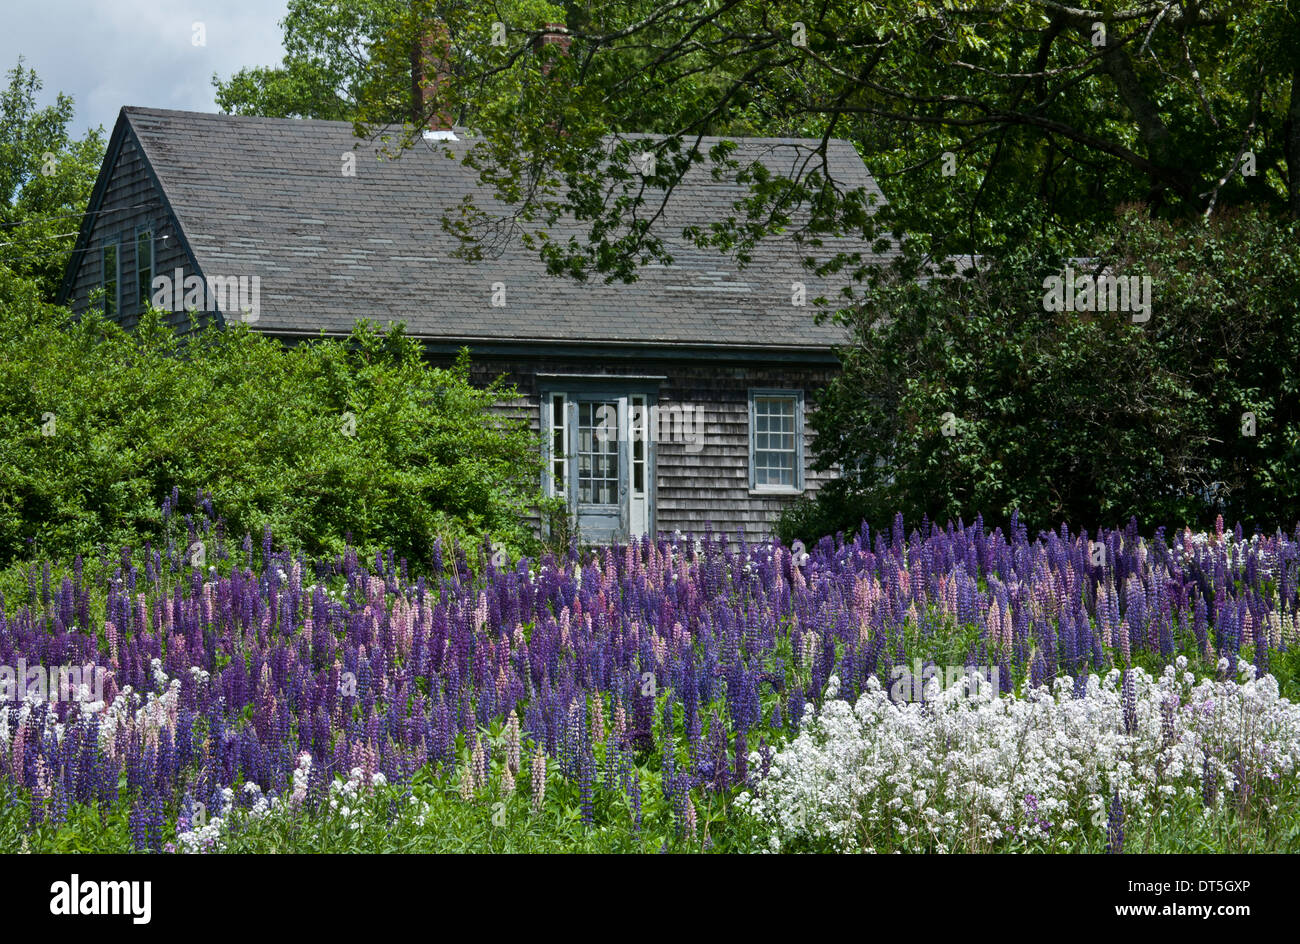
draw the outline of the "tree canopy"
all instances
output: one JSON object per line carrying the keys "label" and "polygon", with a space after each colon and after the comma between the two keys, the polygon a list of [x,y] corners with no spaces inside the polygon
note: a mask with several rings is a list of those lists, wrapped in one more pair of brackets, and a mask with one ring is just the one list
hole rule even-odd
{"label": "tree canopy", "polygon": [[7,74],[8,83],[0,92],[0,270],[6,269],[17,278],[34,280],[44,298],[52,298],[59,285],[106,148],[101,128],[92,130],[77,141],[67,131],[75,110],[72,98],[60,92],[54,104],[40,109],[35,103],[42,84],[35,71],[25,68],[21,59]]}

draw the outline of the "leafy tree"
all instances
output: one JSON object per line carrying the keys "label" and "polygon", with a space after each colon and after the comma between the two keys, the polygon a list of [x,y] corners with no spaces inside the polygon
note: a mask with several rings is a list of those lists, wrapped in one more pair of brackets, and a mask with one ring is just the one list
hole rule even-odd
{"label": "leafy tree", "polygon": [[[1275,222],[1259,211],[1233,211],[1188,226],[1150,219],[1131,207],[1099,236],[1092,258],[1070,262],[1057,244],[1026,245],[981,262],[972,272],[922,279],[922,272],[901,270],[879,285],[868,303],[842,313],[856,339],[813,414],[819,468],[839,467],[842,477],[786,516],[782,531],[805,539],[870,520],[890,520],[899,510],[913,520],[1008,516],[1013,509],[1035,526],[1116,526],[1134,516],[1146,526],[1212,521],[1219,512],[1230,520],[1290,528],[1300,517],[1300,358],[1300,255],[1295,250],[1300,224]],[[1144,273],[1152,279],[1149,319],[1140,312],[1048,311],[1046,278],[1068,266],[1082,275]]]}
{"label": "leafy tree", "polygon": [[[1037,235],[1019,228],[1019,206],[1042,207],[1033,218],[1091,227],[1106,222],[1118,206],[1140,201],[1162,216],[1204,215],[1224,206],[1254,202],[1300,218],[1300,14],[1295,1],[1235,0],[1183,3],[1106,0],[1093,9],[1047,0],[1019,0],[992,6],[965,1],[801,4],[790,0],[728,0],[706,4],[629,0],[567,8],[534,0],[505,3],[294,0],[285,21],[284,65],[218,82],[218,102],[234,111],[353,119],[363,135],[422,125],[412,112],[411,51],[421,36],[433,35],[447,75],[421,117],[447,112],[482,136],[467,159],[532,228],[531,241],[556,272],[630,279],[645,260],[667,260],[655,211],[690,165],[726,160],[698,145],[700,135],[779,135],[851,139],[893,202],[872,215],[860,195],[835,186],[818,147],[803,170],[787,177],[726,165],[751,180],[755,194],[734,215],[690,236],[740,254],[802,209],[814,215],[808,230],[906,234],[931,246],[934,255],[987,251]],[[628,152],[646,147],[623,136],[644,131],[669,136],[655,146],[660,170],[649,178],[623,170]],[[565,213],[590,224],[589,238],[557,245],[548,226]],[[565,21],[573,40],[566,56],[535,44],[545,23]],[[488,228],[469,210],[456,229],[468,242]]]}
{"label": "leafy tree", "polygon": [[[1089,228],[1106,222],[1120,205],[1142,201],[1156,216],[1206,216],[1225,206],[1254,203],[1300,219],[1300,16],[1295,3],[1236,0],[1203,3],[1107,2],[1092,10],[1044,0],[998,4],[888,0],[869,6],[839,2],[810,7],[792,0],[729,0],[708,4],[632,1],[570,12],[572,47],[558,62],[529,53],[532,34],[513,34],[504,48],[488,44],[486,25],[452,38],[453,92],[484,138],[468,159],[499,194],[519,204],[511,213],[543,225],[533,242],[557,272],[632,278],[642,261],[666,258],[655,211],[690,165],[713,163],[720,156],[698,146],[700,135],[798,135],[822,141],[801,172],[783,176],[732,166],[754,185],[753,198],[693,237],[739,254],[775,229],[789,226],[794,208],[812,213],[808,232],[907,233],[936,255],[989,251],[1039,234],[1022,228],[1021,206],[1042,208],[1030,218]],[[893,202],[873,215],[860,206],[864,195],[837,187],[822,160],[826,138],[851,139]],[[667,134],[655,147],[660,172],[648,178],[622,171],[631,131]],[[590,224],[588,239],[555,245],[545,227],[564,213]],[[362,124],[373,130],[379,116],[361,115]]]}
{"label": "leafy tree", "polygon": [[361,91],[373,81],[368,52],[369,44],[401,15],[404,4],[401,0],[291,0],[282,26],[285,57],[279,66],[242,69],[225,81],[213,74],[217,105],[225,112],[273,117],[298,117],[331,120],[349,120]]}
{"label": "leafy tree", "polygon": [[[463,47],[472,35],[489,42],[494,24],[500,22],[508,33],[564,18],[563,7],[537,0],[486,3],[461,0],[434,3],[429,0],[290,0],[285,18],[281,22],[285,55],[280,65],[242,69],[226,80],[213,76],[217,105],[227,113],[274,117],[295,117],[351,121],[361,116],[383,125],[411,123],[418,128],[425,119],[416,113],[411,70],[413,46],[419,38],[436,31]],[[447,65],[463,79],[471,73],[472,64],[459,58]],[[470,115],[458,111],[455,116],[462,124]]]}
{"label": "leafy tree", "polygon": [[43,296],[51,299],[58,288],[106,148],[101,128],[92,130],[81,140],[73,140],[67,131],[74,112],[73,99],[61,93],[54,104],[40,109],[35,100],[43,84],[35,72],[24,67],[21,59],[7,74],[8,84],[0,93],[0,272],[7,268],[17,276],[34,280]]}

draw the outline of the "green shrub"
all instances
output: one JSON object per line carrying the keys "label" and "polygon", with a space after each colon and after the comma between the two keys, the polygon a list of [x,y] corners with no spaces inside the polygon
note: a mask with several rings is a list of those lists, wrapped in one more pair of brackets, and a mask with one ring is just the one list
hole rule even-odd
{"label": "green shrub", "polygon": [[384,333],[361,321],[347,341],[322,339],[286,348],[241,326],[182,335],[150,314],[130,333],[93,314],[78,321],[11,286],[0,297],[0,566],[41,557],[66,560],[105,542],[110,548],[162,538],[161,503],[176,488],[189,499],[200,490],[210,493],[232,539],[270,527],[278,544],[314,555],[341,552],[347,539],[364,552],[388,548],[415,564],[428,559],[434,539],[480,542],[487,535],[514,551],[531,550],[534,542],[529,519],[541,511],[542,466],[535,437],[521,419],[493,409],[515,392],[501,383],[482,390],[470,385],[467,352],[449,370],[431,367],[400,325]]}

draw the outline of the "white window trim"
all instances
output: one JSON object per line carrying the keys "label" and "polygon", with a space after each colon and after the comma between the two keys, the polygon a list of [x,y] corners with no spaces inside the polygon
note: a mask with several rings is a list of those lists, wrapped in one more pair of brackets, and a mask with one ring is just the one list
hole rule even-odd
{"label": "white window trim", "polygon": [[[801,495],[805,491],[804,406],[804,393],[802,389],[764,388],[751,388],[748,392],[748,458],[749,494],[755,496],[784,496]],[[757,485],[756,480],[755,454],[756,450],[756,399],[768,397],[788,398],[794,401],[794,481],[791,486]]]}

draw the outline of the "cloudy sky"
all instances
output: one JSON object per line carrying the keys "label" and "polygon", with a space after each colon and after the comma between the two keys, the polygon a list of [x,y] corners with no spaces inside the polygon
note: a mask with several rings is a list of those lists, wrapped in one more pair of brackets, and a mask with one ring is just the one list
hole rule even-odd
{"label": "cloudy sky", "polygon": [[[214,72],[225,79],[242,67],[277,64],[282,58],[280,22],[286,11],[286,0],[63,0],[0,0],[4,7],[0,36],[0,69],[11,70],[21,55],[43,80],[42,104],[51,103],[60,90],[74,97],[76,112],[71,131],[79,138],[86,128],[103,124],[106,136],[110,134],[120,107],[130,105],[216,112],[211,78]],[[203,24],[205,45],[195,45],[195,24]]]}

